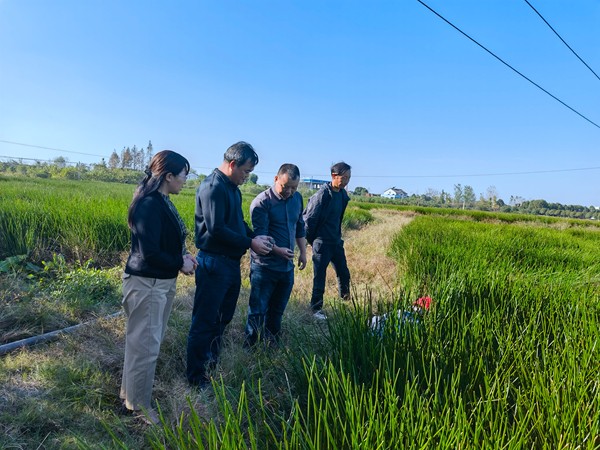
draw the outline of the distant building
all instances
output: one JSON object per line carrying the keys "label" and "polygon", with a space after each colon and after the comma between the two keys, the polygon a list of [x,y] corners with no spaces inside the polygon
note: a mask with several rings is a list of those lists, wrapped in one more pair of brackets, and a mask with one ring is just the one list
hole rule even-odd
{"label": "distant building", "polygon": [[308,189],[312,189],[316,190],[319,189],[325,184],[329,182],[328,180],[321,180],[310,178],[302,178],[300,184],[300,186]]}
{"label": "distant building", "polygon": [[380,195],[384,198],[398,199],[407,198],[408,194],[404,191],[402,189],[398,189],[394,187],[388,189]]}

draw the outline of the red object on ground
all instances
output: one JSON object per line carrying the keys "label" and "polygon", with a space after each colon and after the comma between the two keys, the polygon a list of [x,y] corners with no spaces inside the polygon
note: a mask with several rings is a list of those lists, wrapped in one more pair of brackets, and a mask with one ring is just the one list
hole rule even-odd
{"label": "red object on ground", "polygon": [[418,307],[424,310],[429,310],[432,302],[431,298],[427,296],[423,297],[421,297],[414,302],[413,305],[414,306]]}

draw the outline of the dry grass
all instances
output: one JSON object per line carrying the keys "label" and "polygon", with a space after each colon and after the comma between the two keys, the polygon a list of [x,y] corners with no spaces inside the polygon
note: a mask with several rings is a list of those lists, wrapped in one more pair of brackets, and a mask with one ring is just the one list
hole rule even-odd
{"label": "dry grass", "polygon": [[355,231],[351,230],[346,235],[346,250],[348,262],[351,271],[354,287],[360,290],[364,287],[378,289],[390,289],[395,286],[397,278],[396,261],[389,257],[387,253],[392,239],[399,229],[410,222],[414,214],[382,209],[370,211],[376,219],[373,224],[362,230]]}
{"label": "dry grass", "polygon": [[[120,403],[118,396],[123,358],[125,318],[121,317],[103,320],[52,343],[18,351],[0,359],[0,437],[0,447],[29,448],[60,448],[73,446],[79,439],[93,447],[99,445],[112,446],[111,440],[101,423],[103,422],[131,447],[144,447],[147,443],[148,429],[133,418],[119,415]],[[296,271],[296,284],[284,318],[283,351],[263,348],[250,352],[241,348],[243,337],[249,290],[248,259],[243,260],[243,285],[235,316],[226,333],[221,361],[212,374],[235,395],[242,383],[255,388],[260,375],[264,395],[274,410],[282,408],[291,395],[287,377],[278,361],[287,349],[293,349],[292,335],[301,333],[305,336],[324,332],[326,325],[313,320],[308,307],[312,285],[312,265],[309,247],[309,263],[303,272]],[[185,379],[186,341],[194,295],[194,278],[181,276],[178,281],[178,291],[166,338],[163,344],[157,367],[154,397],[159,403],[167,420],[173,423],[190,412],[189,402],[200,416],[207,420],[217,417],[218,403],[214,392],[210,389],[198,392],[190,390]],[[395,233],[411,219],[411,214],[396,211],[372,210],[376,220],[364,229],[348,231],[345,236],[346,250],[354,288],[359,291],[368,289],[388,291],[394,287],[398,275],[395,262],[386,255],[389,243]],[[337,299],[336,274],[329,268],[326,291],[326,307]]]}
{"label": "dry grass", "polygon": [[[415,213],[381,209],[375,209],[371,211],[376,220],[363,229],[355,230],[347,230],[344,234],[345,247],[348,264],[351,273],[352,289],[362,297],[360,294],[368,290],[372,292],[392,293],[397,283],[398,276],[396,262],[387,255],[390,243],[395,234],[412,219]],[[298,300],[303,301],[308,305],[310,299],[312,287],[312,264],[311,259],[312,253],[309,245],[308,254],[309,263],[303,272],[297,272],[293,296]],[[330,266],[327,273],[325,297],[332,299],[337,298],[337,281],[334,269]]]}

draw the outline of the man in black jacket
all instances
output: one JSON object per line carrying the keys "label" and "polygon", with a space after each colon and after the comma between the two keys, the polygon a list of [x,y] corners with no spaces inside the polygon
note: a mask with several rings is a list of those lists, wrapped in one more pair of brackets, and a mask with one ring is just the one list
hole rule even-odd
{"label": "man in black jacket", "polygon": [[345,188],[348,184],[351,176],[351,167],[342,161],[331,166],[331,175],[332,181],[326,184],[310,198],[304,214],[307,241],[312,247],[313,256],[312,257],[314,274],[311,301],[311,308],[316,319],[327,319],[322,311],[327,267],[331,261],[337,274],[339,293],[342,299],[348,299],[350,295],[350,275],[347,264],[341,232],[341,224],[349,199]]}
{"label": "man in black jacket", "polygon": [[250,247],[257,254],[263,255],[271,251],[272,246],[268,237],[255,235],[244,221],[241,207],[242,197],[238,187],[246,181],[258,162],[258,157],[252,146],[245,142],[238,142],[227,149],[221,166],[213,171],[198,187],[196,197],[195,224],[195,242],[198,249],[196,276],[196,288],[192,319],[187,346],[187,379],[191,385],[203,387],[209,383],[206,371],[208,366],[215,364],[219,356],[223,332],[233,317],[241,286],[240,259]]}

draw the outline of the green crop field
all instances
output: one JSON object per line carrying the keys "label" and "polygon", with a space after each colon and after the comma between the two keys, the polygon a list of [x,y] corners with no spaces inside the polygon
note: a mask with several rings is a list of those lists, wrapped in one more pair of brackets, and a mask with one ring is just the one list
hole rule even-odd
{"label": "green crop field", "polygon": [[[0,177],[0,228],[2,235],[0,242],[0,259],[17,255],[28,255],[34,258],[60,253],[81,262],[88,259],[103,259],[128,250],[130,236],[127,226],[127,209],[135,189],[132,185],[91,181],[55,180],[45,179],[5,177]],[[187,188],[178,195],[173,195],[172,199],[190,232],[189,249],[193,252],[193,240],[195,197],[195,189]],[[343,224],[348,227],[359,227],[372,220],[370,213],[362,208],[350,207]],[[244,194],[242,206],[245,218],[249,223],[249,207],[254,195]]]}
{"label": "green crop field", "polygon": [[[27,178],[0,178],[0,228],[3,232],[3,238],[0,242],[0,258],[24,254],[35,256],[49,252],[62,253],[79,259],[96,258],[128,250],[129,232],[127,226],[127,209],[136,186],[121,184],[90,181],[55,180]],[[174,195],[174,200],[188,226],[193,227],[194,202],[192,190],[186,190],[178,197]]]}
{"label": "green crop field", "polygon": [[[378,282],[374,274],[371,282],[355,290],[354,301],[342,304],[329,295],[330,318],[324,325],[312,322],[305,308],[312,267],[297,276],[297,284],[283,323],[287,331],[282,347],[243,352],[238,338],[243,329],[243,304],[231,327],[228,345],[210,393],[195,393],[181,388],[190,303],[176,306],[157,372],[157,396],[165,424],[147,431],[116,414],[122,350],[114,341],[122,334],[122,321],[111,325],[90,349],[85,336],[71,339],[57,351],[50,346],[0,357],[0,447],[35,448],[44,438],[46,447],[117,448],[294,448],[313,449],[348,448],[599,449],[600,437],[600,228],[580,221],[406,207],[388,212],[411,222],[395,229],[386,256],[396,262],[394,286]],[[7,326],[5,311],[37,298],[27,292],[38,277],[62,293],[45,306],[69,297],[77,309],[78,294],[99,299],[112,295],[111,308],[118,309],[119,263],[111,256],[128,250],[126,212],[134,187],[114,184],[70,181],[0,179],[0,260],[25,254],[20,266],[0,272],[0,292],[4,292],[0,325]],[[382,216],[375,204],[356,205],[348,210],[346,243],[376,231]],[[406,310],[421,295],[433,298],[432,309],[416,320],[395,319],[395,310]],[[194,190],[189,188],[173,198],[189,229],[193,230]],[[54,264],[46,264],[53,276],[46,278],[26,268],[53,254]],[[376,332],[369,327],[371,314],[391,312],[392,319]],[[39,392],[17,397],[14,392],[26,386]],[[100,268],[82,263],[89,258],[105,263]],[[1,286],[21,287],[24,293],[18,295]],[[108,287],[101,293],[88,289],[93,284]],[[372,255],[372,247],[352,251]],[[246,214],[252,195],[243,197]],[[46,361],[44,351],[57,352]],[[57,411],[48,405],[62,405]]]}

